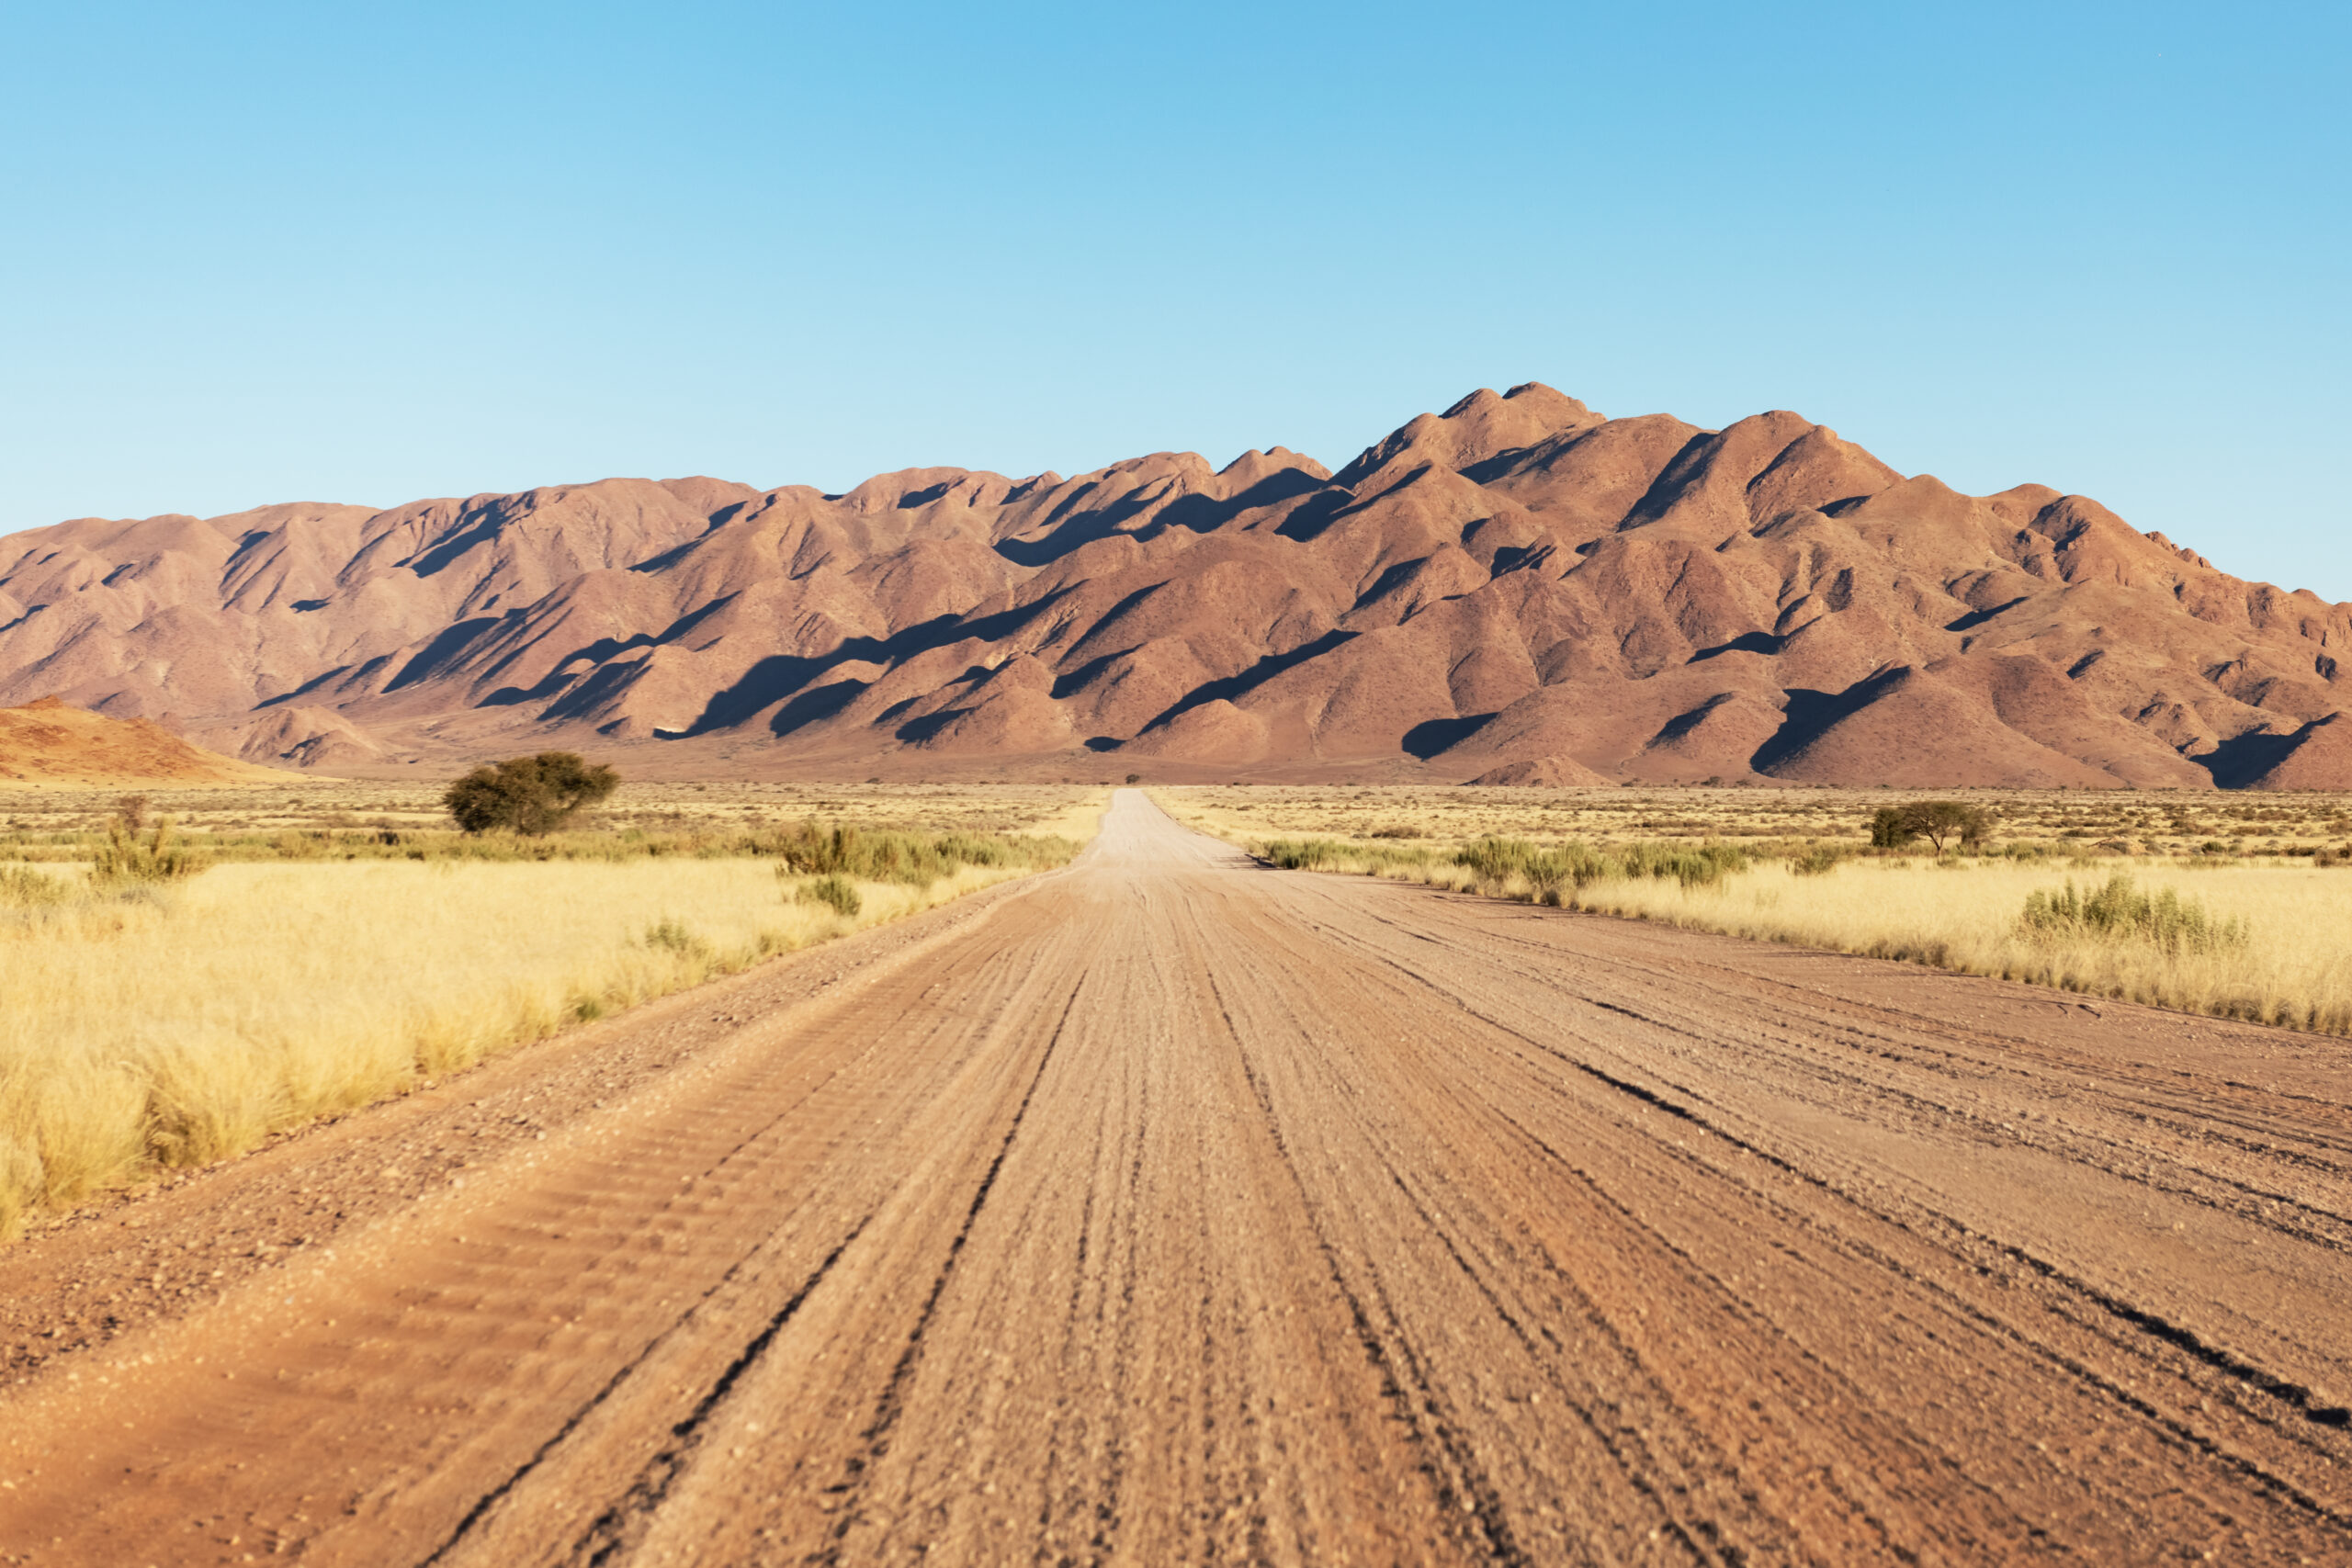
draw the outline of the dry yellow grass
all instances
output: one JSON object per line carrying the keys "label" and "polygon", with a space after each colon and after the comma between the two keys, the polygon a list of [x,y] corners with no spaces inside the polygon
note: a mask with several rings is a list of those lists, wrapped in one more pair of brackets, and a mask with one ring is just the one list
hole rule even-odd
{"label": "dry yellow grass", "polygon": [[[2352,1032],[2352,873],[2303,866],[2241,865],[2201,870],[2157,862],[2102,862],[2080,870],[2049,864],[1894,858],[1849,861],[1826,875],[1797,876],[1781,861],[1768,862],[1712,886],[1684,887],[1671,881],[1609,881],[1588,886],[1577,898],[1582,908],[1739,935],[1922,962],[1961,971],[2050,985],[2087,994],[2340,1034]],[[2210,951],[2168,952],[2146,940],[2062,936],[2027,930],[2020,918],[2028,895],[2073,883],[2086,891],[2120,872],[2149,894],[2170,889],[2221,920],[2242,919],[2249,939]]]}
{"label": "dry yellow grass", "polygon": [[2307,852],[2324,846],[2352,854],[2352,798],[2340,794],[2094,791],[1916,791],[1732,788],[1538,788],[1440,786],[1155,786],[1149,793],[1179,819],[1232,840],[1310,837],[1452,846],[1489,834],[1547,841],[1575,839],[1602,846],[1636,840],[1720,839],[1736,843],[1761,840],[1804,840],[1864,844],[1872,811],[1914,798],[1962,798],[1993,811],[2001,841],[2065,852],[2104,849],[2130,853],[2184,853],[2204,846],[2239,857]]}
{"label": "dry yellow grass", "polygon": [[[1193,789],[1154,791],[1182,818],[1251,846],[1342,822],[1414,827],[1419,838],[1382,838],[1366,829],[1336,840],[1329,870],[1385,875],[1528,899],[1539,891],[1522,879],[1483,885],[1453,853],[1474,838],[1514,829],[1536,844],[1716,840],[1738,846],[1743,838],[1720,832],[1737,808],[1782,826],[1750,867],[1711,884],[1686,885],[1672,878],[1600,878],[1567,897],[1579,908],[1749,937],[1911,961],[2185,1010],[2352,1034],[2352,871],[2264,849],[2292,847],[2294,839],[2179,838],[2235,846],[2239,854],[2165,855],[2140,837],[2106,839],[2123,852],[2099,853],[2084,823],[2114,826],[2145,803],[2072,795],[1970,795],[2004,812],[2011,841],[2061,853],[2040,859],[1858,855],[1820,874],[1797,875],[1781,849],[1810,842],[1863,844],[1869,809],[1900,797],[1883,791],[1844,795],[1845,816],[1807,835],[1784,830],[1805,799],[1758,807],[1744,791],[1710,816],[1713,792],[1676,791],[1671,800],[1629,799],[1619,809],[1627,821],[1657,821],[1676,813],[1695,830],[1676,834],[1545,832],[1552,810],[1579,808],[1539,791],[1497,802],[1500,791],[1333,792]],[[2029,930],[2021,919],[2029,895],[2073,885],[2087,893],[2120,873],[2152,896],[2170,890],[2221,922],[2243,921],[2247,939],[2201,951],[2168,951],[2153,942]],[[2186,801],[2166,795],[2161,807],[2206,813],[2189,822],[2279,822],[2301,827],[2307,852],[2342,827],[2344,802],[2335,795]],[[1599,795],[1613,807],[1611,792],[1556,792],[1557,796]],[[2276,814],[2244,819],[2221,814],[2241,811]]]}
{"label": "dry yellow grass", "polygon": [[[606,862],[329,861],[229,863],[163,889],[93,900],[71,867],[0,867],[7,877],[38,877],[73,896],[49,904],[18,892],[0,908],[0,1235],[34,1210],[61,1208],[165,1166],[199,1164],[246,1150],[275,1132],[355,1108],[564,1027],[788,951],[911,913],[1023,872],[970,865],[925,887],[861,880],[855,917],[794,897],[810,878],[780,878],[769,859],[672,857]],[[1034,803],[1022,826],[1051,825],[1070,840],[1092,835],[1107,794],[1069,790]],[[1001,802],[941,816],[965,823]]]}
{"label": "dry yellow grass", "polygon": [[[440,801],[447,781],[413,784],[288,776],[284,784],[259,787],[23,789],[0,796],[0,861],[84,861],[125,797],[137,795],[153,813],[170,816],[189,847],[223,860],[332,854],[390,834],[411,843],[452,835],[455,827]],[[605,805],[582,816],[579,836],[672,840],[700,837],[717,840],[812,819],[868,829],[1084,835],[1083,823],[1108,801],[1105,788],[1055,784],[957,785],[862,785],[729,783],[695,784],[625,782]]]}

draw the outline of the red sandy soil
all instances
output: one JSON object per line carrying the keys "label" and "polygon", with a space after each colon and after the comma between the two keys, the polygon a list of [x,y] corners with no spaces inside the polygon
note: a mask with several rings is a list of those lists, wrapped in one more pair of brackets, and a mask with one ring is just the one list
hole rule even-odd
{"label": "red sandy soil", "polygon": [[2342,1330],[2352,1226],[2352,1057],[2344,1043],[2065,998],[2018,986],[1382,883],[1266,871],[1125,795],[1077,865],[676,998],[0,1251],[0,1562],[546,1563],[1142,1562],[1604,1563],[2343,1562],[2352,1557],[2352,1363]]}
{"label": "red sandy soil", "polygon": [[1891,468],[1798,414],[1772,412],[1711,432],[1660,415],[1612,420],[1533,383],[1416,418],[1337,472],[1279,446],[1215,469],[1196,454],[1154,454],[1068,479],[925,468],[876,477],[841,495],[694,479],[615,479],[390,509],[293,503],[210,519],[74,520],[0,541],[0,701],[53,693],[112,715],[182,715],[197,738],[250,759],[365,776],[556,746],[594,751],[636,776],[1325,778],[1417,781],[1550,774],[1643,783],[2352,788],[2343,656],[2352,607],[2239,580],[2086,499],[2032,484],[1979,498]]}

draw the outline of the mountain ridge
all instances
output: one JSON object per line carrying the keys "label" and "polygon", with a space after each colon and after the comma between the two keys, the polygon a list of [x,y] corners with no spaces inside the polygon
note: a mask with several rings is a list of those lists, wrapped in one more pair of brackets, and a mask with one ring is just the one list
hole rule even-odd
{"label": "mountain ridge", "polygon": [[1551,388],[1530,382],[1417,416],[1335,471],[1279,446],[1215,468],[1195,453],[1158,452],[1065,479],[930,467],[876,476],[840,494],[708,479],[614,479],[371,508],[295,502],[213,518],[77,519],[0,541],[0,704],[53,694],[119,717],[176,713],[193,737],[255,761],[375,772],[552,745],[626,753],[636,765],[906,773],[1101,771],[1095,752],[1148,760],[1157,774],[2090,787],[2352,787],[2352,699],[2338,667],[2352,607],[2239,580],[2086,498],[2031,484],[1979,498],[1894,469],[1828,428],[1778,410],[1711,431],[1658,413],[1612,421]]}

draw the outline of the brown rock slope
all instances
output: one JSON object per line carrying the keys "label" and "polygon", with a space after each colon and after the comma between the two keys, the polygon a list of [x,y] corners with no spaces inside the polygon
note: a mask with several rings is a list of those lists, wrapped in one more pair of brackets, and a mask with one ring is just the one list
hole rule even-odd
{"label": "brown rock slope", "polygon": [[1101,750],[1193,773],[1938,784],[2352,787],[2351,700],[2338,669],[2352,607],[2239,580],[2085,499],[2030,485],[1980,499],[1895,472],[1827,429],[1780,412],[1708,432],[1660,415],[1611,421],[1533,383],[1415,419],[1336,473],[1279,446],[1216,469],[1194,454],[1156,454],[1068,479],[933,468],[878,476],[843,495],[693,480],[614,480],[392,509],[291,504],[221,518],[63,523],[0,544],[0,701],[53,691],[115,715],[177,711],[245,757],[346,770],[562,743],[628,754],[635,766],[900,772],[1062,771]]}
{"label": "brown rock slope", "polygon": [[188,784],[243,783],[286,776],[200,749],[149,720],[111,718],[70,706],[52,695],[21,707],[0,708],[0,785],[91,784],[153,782]]}

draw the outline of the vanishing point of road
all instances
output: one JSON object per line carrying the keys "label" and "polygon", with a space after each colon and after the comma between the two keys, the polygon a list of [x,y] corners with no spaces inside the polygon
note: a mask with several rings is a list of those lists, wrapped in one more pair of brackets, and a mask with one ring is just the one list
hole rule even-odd
{"label": "vanishing point of road", "polygon": [[1269,872],[1126,792],[1078,863],[602,1023],[0,1253],[0,1562],[569,1564],[2352,1562],[2352,1047],[1908,967],[1357,879]]}

